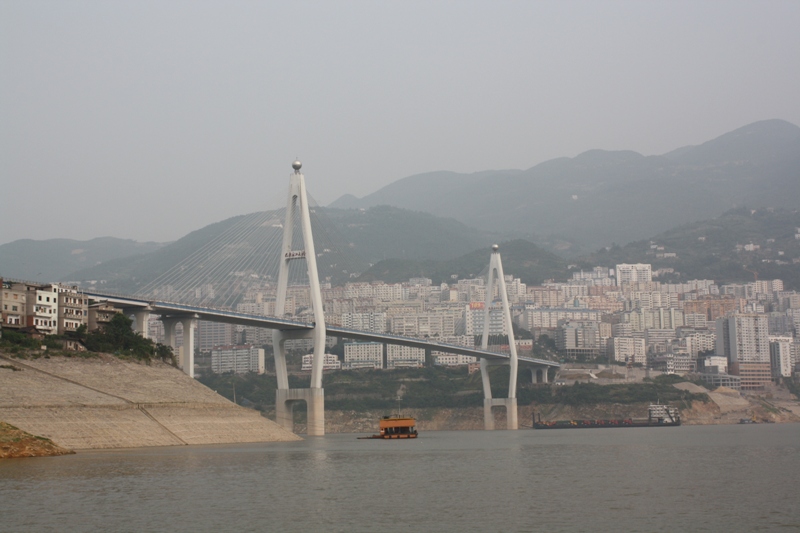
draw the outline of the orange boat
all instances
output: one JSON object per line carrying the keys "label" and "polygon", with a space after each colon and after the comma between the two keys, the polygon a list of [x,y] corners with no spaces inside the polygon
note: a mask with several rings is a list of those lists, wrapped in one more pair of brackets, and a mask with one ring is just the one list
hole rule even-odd
{"label": "orange boat", "polygon": [[406,439],[417,438],[418,433],[415,427],[416,419],[411,417],[391,416],[384,416],[379,422],[380,433],[367,437],[358,437],[361,439]]}

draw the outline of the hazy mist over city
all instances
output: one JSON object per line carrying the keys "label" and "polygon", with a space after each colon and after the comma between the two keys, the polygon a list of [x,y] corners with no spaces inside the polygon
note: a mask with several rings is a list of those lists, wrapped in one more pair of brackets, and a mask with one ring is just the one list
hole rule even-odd
{"label": "hazy mist over city", "polygon": [[439,170],[462,172],[530,167],[556,157],[573,157],[589,149],[632,150],[648,155],[665,153],[688,144],[698,144],[755,121],[776,118],[800,125],[800,70],[798,66],[800,2],[400,2],[49,2],[3,1],[0,5],[0,165],[3,198],[19,198],[0,209],[0,244],[19,239],[118,237],[147,241],[168,241],[223,218],[284,205],[291,161],[302,159],[310,193],[323,206],[348,193],[360,197],[408,175]]}
{"label": "hazy mist over city", "polygon": [[220,0],[0,0],[0,531],[60,531],[436,531],[797,531],[800,431],[800,0],[549,0],[330,1]]}

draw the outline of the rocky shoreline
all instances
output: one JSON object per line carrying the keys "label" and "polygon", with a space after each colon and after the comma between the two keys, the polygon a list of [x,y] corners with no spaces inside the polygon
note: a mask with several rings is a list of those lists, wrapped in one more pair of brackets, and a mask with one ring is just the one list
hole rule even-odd
{"label": "rocky shoreline", "polygon": [[49,439],[32,435],[13,426],[4,422],[0,422],[0,459],[11,458],[41,457],[74,454],[75,452],[59,446],[54,443]]}

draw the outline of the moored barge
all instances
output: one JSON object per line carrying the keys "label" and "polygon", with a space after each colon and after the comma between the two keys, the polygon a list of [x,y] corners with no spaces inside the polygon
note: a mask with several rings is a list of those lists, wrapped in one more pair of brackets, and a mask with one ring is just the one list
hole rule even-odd
{"label": "moored barge", "polygon": [[573,420],[541,421],[541,416],[537,419],[534,413],[533,429],[563,429],[596,428],[641,427],[669,427],[681,425],[680,415],[677,408],[659,404],[651,404],[648,409],[648,418],[607,419],[585,419]]}

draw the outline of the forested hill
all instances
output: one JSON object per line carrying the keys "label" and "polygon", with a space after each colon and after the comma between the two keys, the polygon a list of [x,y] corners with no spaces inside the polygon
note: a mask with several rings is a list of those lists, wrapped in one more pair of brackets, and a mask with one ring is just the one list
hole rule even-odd
{"label": "forested hill", "polygon": [[[392,259],[379,262],[361,275],[358,281],[367,281],[380,280],[391,283],[406,281],[413,277],[426,277],[432,279],[434,283],[452,283],[458,279],[472,278],[477,276],[488,267],[491,249],[487,246],[454,259],[443,261],[416,261]],[[567,273],[567,261],[562,258],[527,241],[520,239],[501,243],[500,250],[504,272],[513,275],[528,284],[538,284],[547,279],[565,277]]]}
{"label": "forested hill", "polygon": [[[369,268],[370,264],[389,258],[404,258],[410,261],[423,261],[435,258],[452,259],[481,247],[487,247],[498,238],[487,232],[480,232],[460,222],[423,213],[384,206],[379,206],[365,210],[346,210],[317,208],[312,216],[320,221],[315,230],[315,241],[319,252],[328,246],[337,257],[335,270],[328,262],[320,263],[321,276],[332,275],[335,282],[350,279],[350,273],[359,273]],[[133,292],[228,231],[241,220],[241,215],[199,229],[152,253],[110,261],[64,275],[62,279],[73,281],[105,280],[105,287],[125,293]],[[277,275],[278,255],[275,249],[272,259]],[[275,218],[276,223],[283,219]]]}
{"label": "forested hill", "polygon": [[[800,231],[800,211],[784,209],[756,209],[740,208],[729,211],[715,219],[686,224],[660,234],[650,239],[600,250],[581,259],[579,265],[585,268],[597,265],[611,267],[619,263],[651,263],[654,270],[673,268],[674,272],[658,278],[663,280],[714,279],[719,283],[744,282],[760,279],[782,279],[787,290],[800,290],[800,264],[793,261],[800,261],[800,239],[795,237]],[[753,245],[751,250],[744,249],[744,245]]]}
{"label": "forested hill", "polygon": [[748,125],[697,146],[686,146],[663,155],[646,156],[630,151],[591,150],[575,157],[554,159],[525,170],[486,171],[472,174],[435,172],[402,178],[359,200],[349,194],[333,203],[332,207],[365,208],[377,205],[391,205],[453,218],[471,226],[528,239],[573,257],[615,242],[622,244],[645,238],[681,224],[715,217],[732,208],[745,205],[794,208],[800,197],[800,127],[782,120],[767,120]]}

